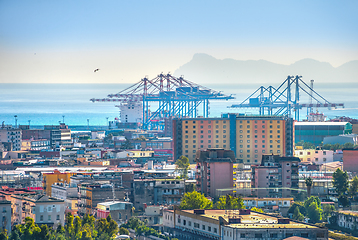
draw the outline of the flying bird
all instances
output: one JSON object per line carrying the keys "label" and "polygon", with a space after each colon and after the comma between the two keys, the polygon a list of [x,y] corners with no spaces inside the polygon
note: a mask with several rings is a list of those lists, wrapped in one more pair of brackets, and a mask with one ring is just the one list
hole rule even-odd
{"label": "flying bird", "polygon": [[99,70],[98,68],[93,71],[96,72],[100,70],[100,68]]}

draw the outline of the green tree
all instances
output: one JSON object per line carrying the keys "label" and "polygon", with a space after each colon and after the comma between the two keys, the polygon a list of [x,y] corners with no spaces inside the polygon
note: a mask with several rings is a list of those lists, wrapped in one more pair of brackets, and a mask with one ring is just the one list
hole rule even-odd
{"label": "green tree", "polygon": [[290,207],[288,210],[288,213],[294,214],[294,212],[297,206],[299,209],[300,213],[303,213],[301,214],[306,215],[306,209],[303,202],[301,202],[295,201]]}
{"label": "green tree", "polygon": [[350,185],[348,191],[349,196],[353,198],[357,195],[358,189],[358,177],[356,176],[351,180]]}
{"label": "green tree", "polygon": [[301,212],[300,214],[299,208],[297,205],[294,211],[293,218],[294,219],[300,221],[304,221],[304,216]]}
{"label": "green tree", "polygon": [[179,206],[180,209],[211,209],[213,206],[212,201],[208,199],[202,194],[197,192],[198,191],[192,191],[194,192],[185,193],[185,194],[181,200],[181,202]]}
{"label": "green tree", "polygon": [[17,229],[14,229],[11,233],[9,240],[21,240],[19,233]]}
{"label": "green tree", "polygon": [[343,143],[342,149],[353,149],[354,148],[354,144],[349,142],[348,142],[344,144]]}
{"label": "green tree", "polygon": [[181,172],[181,177],[185,179],[187,178],[187,176],[188,170],[190,165],[189,160],[187,157],[183,156],[182,156],[174,163],[176,164],[176,168]]}
{"label": "green tree", "polygon": [[215,203],[214,208],[219,209],[242,209],[244,208],[244,204],[242,198],[240,197],[234,197],[230,195],[225,195],[227,196],[221,196],[217,202]]}
{"label": "green tree", "polygon": [[322,204],[322,220],[324,221],[328,221],[328,219],[331,215],[331,214],[335,209],[336,208],[332,205],[326,204]]}
{"label": "green tree", "polygon": [[254,207],[253,207],[249,210],[256,212],[263,213],[265,212],[260,208]]}
{"label": "green tree", "polygon": [[336,191],[339,196],[346,193],[346,192],[348,188],[348,175],[346,171],[344,173],[340,168],[336,168],[338,169],[333,173],[333,180],[332,182],[334,187]]}
{"label": "green tree", "polygon": [[309,199],[311,196],[311,188],[313,184],[313,181],[311,177],[307,177],[309,178],[305,179],[305,183],[307,188],[307,195]]}
{"label": "green tree", "polygon": [[189,183],[187,184],[186,182],[185,187],[185,192],[190,192],[195,191],[196,187],[195,189],[195,184],[193,183]]}
{"label": "green tree", "polygon": [[314,196],[311,196],[311,197],[307,199],[304,203],[304,206],[306,210],[306,213],[308,213],[308,209],[310,205],[312,202],[316,202],[317,206],[317,207],[321,209],[321,202],[319,198]]}
{"label": "green tree", "polygon": [[74,220],[74,218],[72,214],[71,213],[67,213],[65,220],[65,230],[66,234],[65,232],[67,238],[71,238],[75,235],[73,222]]}
{"label": "green tree", "polygon": [[310,219],[311,222],[316,223],[320,221],[321,221],[322,217],[322,211],[318,206],[317,202],[316,201],[312,201],[314,202],[311,202],[307,210],[307,215]]}
{"label": "green tree", "polygon": [[119,230],[119,234],[122,235],[129,235],[129,230],[123,227],[122,226]]}
{"label": "green tree", "polygon": [[0,240],[8,240],[9,237],[8,236],[7,230],[6,229],[2,229],[2,231],[0,233]]}

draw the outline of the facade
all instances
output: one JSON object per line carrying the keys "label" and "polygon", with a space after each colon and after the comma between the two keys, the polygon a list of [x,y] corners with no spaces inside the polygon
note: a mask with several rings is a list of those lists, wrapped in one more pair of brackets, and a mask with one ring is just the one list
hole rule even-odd
{"label": "facade", "polygon": [[334,211],[329,219],[329,223],[333,225],[336,225],[342,228],[345,228],[349,230],[357,230],[358,228],[358,212],[356,211]]}
{"label": "facade", "polygon": [[295,150],[294,152],[294,156],[299,158],[301,162],[311,162],[317,164],[322,164],[326,163],[333,162],[333,156],[334,152],[331,150],[319,150],[309,149],[306,149],[302,150]]}
{"label": "facade", "polygon": [[32,209],[35,215],[34,219],[36,224],[46,224],[50,226],[58,226],[60,223],[63,227],[64,226],[65,218],[65,207],[64,200],[57,199],[49,197],[45,195],[37,195],[36,198],[35,205]]}
{"label": "facade", "polygon": [[21,149],[22,150],[28,151],[26,150],[32,151],[36,151],[47,150],[51,148],[50,141],[46,139],[40,139],[38,140],[22,140],[22,144]]}
{"label": "facade", "polygon": [[78,197],[77,187],[72,186],[72,188],[69,184],[63,183],[59,182],[61,183],[56,183],[52,185],[51,190],[51,196],[54,198],[65,200],[68,198],[71,198]]}
{"label": "facade", "polygon": [[46,130],[50,131],[50,139],[51,145],[54,149],[57,146],[61,145],[64,146],[71,146],[72,142],[71,137],[71,130],[67,128],[69,127],[63,123],[59,124],[61,125],[46,125],[44,126],[44,130]]}
{"label": "facade", "polygon": [[291,192],[291,188],[298,189],[299,178],[298,171],[298,163],[300,162],[299,158],[295,157],[280,157],[276,155],[264,155],[262,159],[261,165],[257,166],[252,166],[252,178],[251,183],[253,190],[253,194],[257,197],[290,197],[292,193]]}
{"label": "facade", "polygon": [[11,230],[11,220],[12,216],[11,201],[10,201],[3,199],[4,200],[0,200],[0,206],[1,212],[0,216],[1,218],[0,225],[0,229],[6,229],[10,234]]}
{"label": "facade", "polygon": [[354,149],[343,149],[343,171],[353,172],[354,173],[358,173],[358,149],[356,148]]}
{"label": "facade", "polygon": [[222,190],[225,189],[233,189],[233,162],[235,161],[235,157],[234,152],[230,150],[218,149],[208,149],[206,150],[199,150],[196,154],[196,175],[195,173],[197,191],[203,193],[207,196],[216,197],[216,196],[225,195],[232,192],[232,190]]}
{"label": "facade", "polygon": [[132,143],[135,149],[150,149],[154,150],[159,149],[171,149],[172,147],[172,139],[168,137],[164,138],[159,138],[143,140],[133,140]]}
{"label": "facade", "polygon": [[52,192],[52,186],[56,183],[60,183],[69,184],[71,176],[75,174],[76,173],[67,172],[63,172],[63,173],[57,170],[54,170],[53,173],[43,173],[43,187],[46,194],[46,195],[51,196]]}
{"label": "facade", "polygon": [[138,123],[142,122],[143,118],[143,108],[142,103],[137,101],[132,101],[134,102],[123,102],[119,105],[120,113],[120,119],[121,123]]}
{"label": "facade", "polygon": [[308,239],[315,239],[319,240],[328,239],[328,229],[305,223],[261,213],[253,212],[249,210],[242,209],[238,211],[236,210],[176,210],[165,210],[163,216],[163,221],[164,231],[173,234],[173,236],[179,239],[193,239],[197,240],[208,239],[225,240],[248,239],[283,239],[294,236],[301,237]]}
{"label": "facade", "polygon": [[12,145],[12,151],[19,151],[21,150],[22,134],[22,130],[17,128],[13,128],[10,126],[1,126],[0,129],[0,143],[2,142],[11,143]]}
{"label": "facade", "polygon": [[208,148],[221,148],[234,151],[236,158],[241,159],[244,163],[251,164],[258,164],[263,154],[293,155],[293,124],[292,119],[287,119],[283,117],[267,116],[244,116],[233,114],[226,114],[221,118],[185,118],[173,120],[173,133],[174,159],[178,159],[182,155],[187,156],[192,163],[196,156],[197,150],[204,150]]}
{"label": "facade", "polygon": [[307,142],[314,143],[316,146],[321,145],[325,137],[332,136],[338,136],[342,134],[352,134],[352,124],[348,122],[296,122],[294,126],[295,130],[295,143],[302,141]]}
{"label": "facade", "polygon": [[133,205],[133,204],[129,202],[110,201],[108,202],[98,203],[97,206],[97,219],[104,218],[105,218],[110,214],[113,220],[114,220],[118,223],[122,223],[128,220],[129,220],[132,215],[133,209],[132,211]]}

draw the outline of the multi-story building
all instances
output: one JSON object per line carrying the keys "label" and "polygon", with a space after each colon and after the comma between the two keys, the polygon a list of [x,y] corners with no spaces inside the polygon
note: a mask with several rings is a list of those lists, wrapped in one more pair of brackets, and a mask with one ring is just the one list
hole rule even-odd
{"label": "multi-story building", "polygon": [[47,150],[51,148],[50,141],[46,139],[32,140],[33,139],[28,140],[24,140],[23,138],[22,143],[21,150],[30,151],[36,151]]}
{"label": "multi-story building", "polygon": [[12,126],[8,125],[3,125],[1,126],[0,127],[0,143],[2,142],[11,143],[12,147],[12,151],[19,151],[21,150],[22,134],[22,130],[17,128],[13,128]]}
{"label": "multi-story building", "polygon": [[343,149],[343,170],[355,173],[358,173],[358,149],[357,147],[353,149]]}
{"label": "multi-story building", "polygon": [[5,200],[4,197],[1,201],[0,199],[0,207],[1,211],[0,215],[1,219],[0,224],[0,229],[6,229],[10,234],[11,230],[11,222],[12,212],[11,205],[11,201]]}
{"label": "multi-story building", "polygon": [[287,119],[283,117],[269,116],[243,116],[235,114],[224,114],[222,118],[193,118],[173,119],[173,126],[174,159],[178,159],[182,155],[187,156],[192,163],[194,161],[197,151],[209,148],[221,148],[234,151],[236,158],[243,160],[244,163],[252,164],[259,163],[263,154],[278,154],[284,156],[289,156],[293,154],[293,123],[292,119]]}
{"label": "multi-story building", "polygon": [[110,217],[118,223],[122,223],[130,219],[132,215],[133,211],[133,204],[130,202],[110,201],[106,202],[98,203],[96,208],[97,212],[96,214],[97,218],[98,219],[102,218],[106,218],[109,214],[110,215],[112,216]]}
{"label": "multi-story building", "polygon": [[331,150],[319,150],[309,149],[305,149],[303,150],[295,150],[294,152],[294,156],[299,158],[301,162],[311,162],[317,164],[322,164],[330,162],[333,162],[333,151]]}
{"label": "multi-story building", "polygon": [[45,192],[46,195],[51,196],[52,192],[52,186],[56,183],[70,184],[70,177],[76,173],[70,172],[61,172],[57,170],[55,170],[51,173],[43,173],[43,188]]}
{"label": "multi-story building", "polygon": [[295,122],[294,127],[295,143],[302,141],[307,142],[313,143],[314,145],[319,146],[323,141],[325,137],[332,136],[338,136],[342,134],[352,134],[352,124],[348,122]]}
{"label": "multi-story building", "polygon": [[350,230],[352,230],[356,231],[358,228],[358,212],[356,211],[335,211],[331,213],[331,216],[328,220],[331,225],[336,226]]}
{"label": "multi-story building", "polygon": [[189,239],[202,240],[206,239],[225,240],[252,239],[265,239],[269,240],[280,239],[284,239],[295,236],[307,239],[323,240],[328,238],[328,229],[309,224],[267,214],[250,211],[249,209],[231,210],[176,210],[165,210],[163,216],[163,231],[170,233],[175,237],[179,239]]}
{"label": "multi-story building", "polygon": [[69,127],[63,123],[59,124],[61,125],[46,125],[44,126],[44,130],[46,130],[50,131],[50,138],[51,145],[53,148],[60,145],[65,146],[71,146],[71,141],[72,143],[71,136],[71,130],[67,128]]}
{"label": "multi-story building", "polygon": [[144,205],[161,204],[173,204],[178,203],[184,194],[184,180],[169,178],[157,178],[155,179],[134,179],[134,192],[133,190],[134,198],[134,206],[136,209],[140,209],[144,210],[145,209]]}
{"label": "multi-story building", "polygon": [[195,173],[197,191],[203,193],[208,196],[214,197],[227,194],[232,192],[232,190],[222,190],[225,189],[233,189],[233,162],[235,161],[235,157],[234,152],[230,150],[220,149],[208,149],[206,150],[199,150],[196,154],[196,175]]}
{"label": "multi-story building", "polygon": [[298,171],[298,163],[300,162],[299,158],[295,157],[281,157],[277,155],[263,155],[261,165],[257,166],[252,166],[252,178],[251,183],[253,190],[253,194],[257,197],[290,197],[292,193],[290,188],[298,189],[299,178]]}

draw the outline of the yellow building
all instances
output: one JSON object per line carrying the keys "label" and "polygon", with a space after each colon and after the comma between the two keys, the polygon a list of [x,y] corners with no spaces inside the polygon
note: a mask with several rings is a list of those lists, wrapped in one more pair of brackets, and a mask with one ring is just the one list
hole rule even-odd
{"label": "yellow building", "polygon": [[43,173],[43,187],[46,194],[46,195],[51,196],[52,188],[51,186],[55,183],[65,183],[69,184],[70,182],[70,177],[76,173],[65,172],[63,173],[59,172],[61,171],[56,170],[55,169],[53,173]]}

